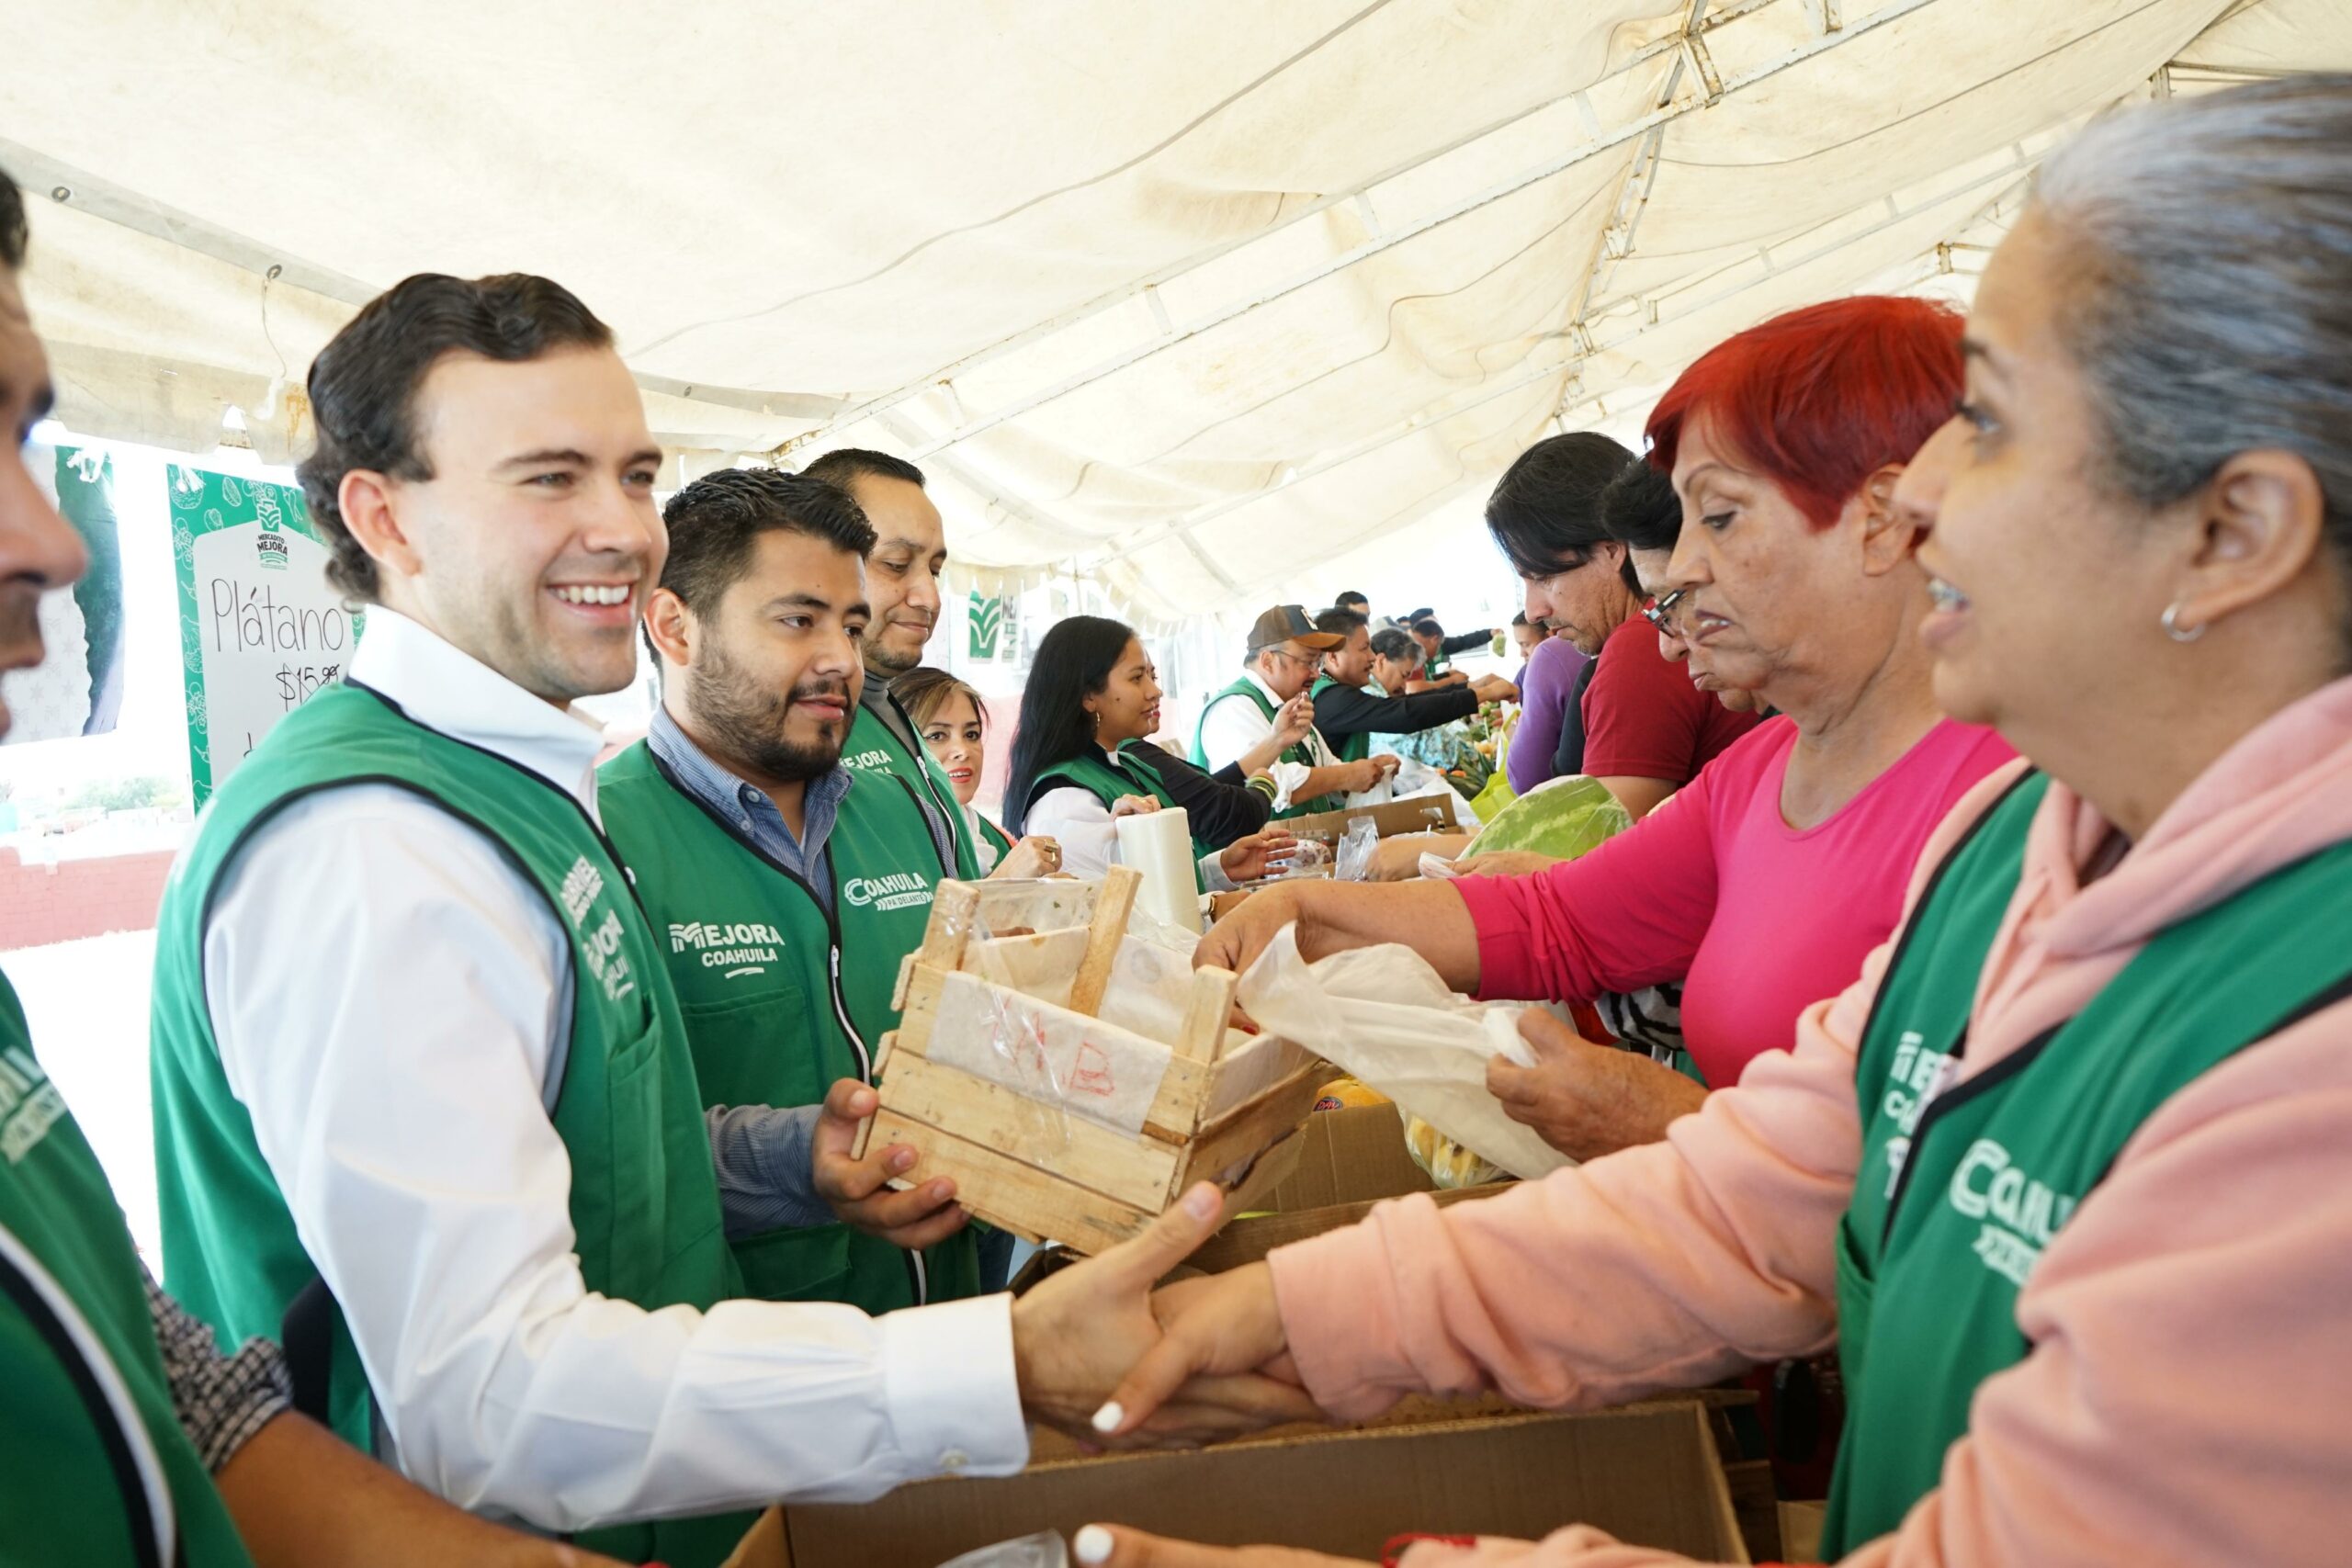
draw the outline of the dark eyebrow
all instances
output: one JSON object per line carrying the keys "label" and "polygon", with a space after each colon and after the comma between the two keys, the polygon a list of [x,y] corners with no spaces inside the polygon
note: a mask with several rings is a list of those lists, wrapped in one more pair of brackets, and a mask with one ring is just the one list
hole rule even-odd
{"label": "dark eyebrow", "polygon": [[561,466],[582,468],[590,466],[590,460],[584,453],[572,449],[546,448],[513,456],[500,462],[493,472],[529,467]]}
{"label": "dark eyebrow", "polygon": [[1989,344],[1975,337],[1963,335],[1961,344],[1963,360],[1972,360],[1984,367],[1989,371],[1999,375],[2004,369],[2003,355]]}
{"label": "dark eyebrow", "polygon": [[[27,401],[25,414],[26,423],[37,423],[48,417],[53,410],[55,399],[53,384],[44,380],[33,389]],[[13,384],[0,377],[0,407],[6,406],[14,397]]]}
{"label": "dark eyebrow", "polygon": [[[804,609],[823,612],[832,608],[831,602],[820,595],[803,590],[775,596],[763,606],[763,614],[783,609]],[[871,617],[870,606],[865,599],[851,602],[842,610],[843,618],[861,616]]]}

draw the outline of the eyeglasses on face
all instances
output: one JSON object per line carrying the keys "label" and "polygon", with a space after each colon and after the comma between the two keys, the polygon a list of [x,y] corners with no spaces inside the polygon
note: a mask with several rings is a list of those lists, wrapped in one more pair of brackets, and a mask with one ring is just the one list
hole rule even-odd
{"label": "eyeglasses on face", "polygon": [[1641,612],[1645,619],[1661,633],[1679,638],[1685,635],[1680,621],[1681,607],[1689,593],[1688,589],[1673,591],[1662,598],[1654,599],[1644,605]]}

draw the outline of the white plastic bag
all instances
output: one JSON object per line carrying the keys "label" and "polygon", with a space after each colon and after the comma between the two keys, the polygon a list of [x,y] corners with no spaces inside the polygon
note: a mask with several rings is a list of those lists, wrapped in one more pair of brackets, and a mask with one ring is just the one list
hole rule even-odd
{"label": "white plastic bag", "polygon": [[1532,1129],[1510,1120],[1484,1085],[1487,1063],[1497,1053],[1525,1067],[1534,1062],[1516,1026],[1524,1006],[1474,1003],[1451,991],[1424,959],[1406,946],[1390,944],[1340,953],[1310,964],[1298,953],[1294,928],[1284,927],[1240,979],[1240,1005],[1265,1029],[1320,1055],[1483,1158],[1521,1178],[1536,1179],[1574,1162],[1544,1144]]}

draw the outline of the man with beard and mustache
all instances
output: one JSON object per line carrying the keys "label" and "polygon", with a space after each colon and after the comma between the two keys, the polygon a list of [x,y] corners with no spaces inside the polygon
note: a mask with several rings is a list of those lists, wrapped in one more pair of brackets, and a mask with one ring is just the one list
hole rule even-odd
{"label": "man with beard and mustache", "polygon": [[805,467],[803,476],[832,485],[854,500],[876,535],[865,561],[866,595],[872,609],[861,649],[866,683],[841,760],[854,772],[887,771],[911,787],[920,802],[940,864],[947,875],[968,880],[979,877],[978,855],[952,789],[924,746],[909,714],[888,693],[891,680],[920,665],[943,608],[941,580],[948,557],[941,514],[927,494],[922,470],[904,459],[865,448],[841,448],[823,454]]}
{"label": "man with beard and mustache", "polygon": [[664,507],[671,553],[645,612],[645,637],[662,665],[662,699],[645,738],[598,770],[604,818],[665,946],[704,1099],[719,1114],[739,1107],[773,1107],[788,1121],[758,1131],[771,1180],[763,1225],[732,1241],[749,1293],[767,1299],[839,1299],[875,1313],[973,1294],[978,1283],[975,1242],[946,1179],[892,1192],[885,1183],[911,1170],[912,1150],[877,1145],[861,1161],[818,1141],[828,1093],[848,1097],[869,1080],[901,959],[921,944],[940,870],[915,788],[893,771],[845,769],[840,756],[865,684],[858,647],[871,619],[861,563],[876,534],[849,496],[823,481],[766,469],[725,469],[686,485]]}

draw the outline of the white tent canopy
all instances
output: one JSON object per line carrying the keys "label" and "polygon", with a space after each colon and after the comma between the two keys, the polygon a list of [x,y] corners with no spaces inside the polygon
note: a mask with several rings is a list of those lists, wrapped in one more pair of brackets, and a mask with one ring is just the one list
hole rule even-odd
{"label": "white tent canopy", "polygon": [[300,378],[315,349],[373,292],[413,271],[539,271],[564,281],[613,325],[682,473],[767,453],[793,464],[831,445],[874,446],[912,456],[934,476],[956,554],[985,586],[1083,574],[1145,626],[1247,613],[1373,558],[1458,549],[1486,485],[1529,442],[1563,428],[1633,431],[1661,383],[1718,338],[1792,304],[1868,288],[1965,295],[2037,160],[2085,117],[2120,100],[2352,62],[2352,6],[2342,0],[1245,0],[1137,6],[1107,0],[876,0],[789,7],[734,0],[662,7],[539,0],[332,7],[294,0],[85,1],[15,28],[0,96],[0,164],[39,195],[30,298],[60,372],[63,419],[82,433],[209,451],[229,424],[279,458],[304,438]]}

